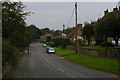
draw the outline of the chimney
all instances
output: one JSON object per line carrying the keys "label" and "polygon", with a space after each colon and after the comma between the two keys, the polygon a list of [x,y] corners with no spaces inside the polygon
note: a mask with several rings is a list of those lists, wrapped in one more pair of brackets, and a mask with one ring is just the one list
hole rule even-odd
{"label": "chimney", "polygon": [[78,24],[77,27],[82,27],[82,24]]}
{"label": "chimney", "polygon": [[116,5],[116,8],[113,8],[113,11],[117,11],[118,9]]}
{"label": "chimney", "polygon": [[105,12],[104,10],[104,15],[108,14],[108,8]]}

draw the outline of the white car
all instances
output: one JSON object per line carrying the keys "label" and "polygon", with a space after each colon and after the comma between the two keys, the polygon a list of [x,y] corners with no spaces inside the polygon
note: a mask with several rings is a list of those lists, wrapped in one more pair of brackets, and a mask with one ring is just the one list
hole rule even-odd
{"label": "white car", "polygon": [[47,48],[47,53],[55,53],[55,49],[53,48]]}
{"label": "white car", "polygon": [[43,47],[46,47],[48,45],[44,44],[43,43]]}

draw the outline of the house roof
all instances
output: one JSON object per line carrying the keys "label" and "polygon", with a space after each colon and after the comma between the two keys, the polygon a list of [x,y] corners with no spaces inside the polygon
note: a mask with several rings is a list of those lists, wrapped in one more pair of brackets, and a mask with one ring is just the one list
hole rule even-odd
{"label": "house roof", "polygon": [[45,36],[54,36],[52,34],[46,33]]}
{"label": "house roof", "polygon": [[[77,35],[78,36],[82,36],[82,32],[79,32]],[[74,34],[74,38],[76,38],[76,35],[75,36]]]}
{"label": "house roof", "polygon": [[72,30],[71,33],[67,34],[67,37],[74,37],[75,39],[76,35],[76,31],[79,30],[80,30],[77,35],[82,35],[82,30],[81,32],[82,26],[81,24],[78,24],[77,28],[76,26],[75,29]]}

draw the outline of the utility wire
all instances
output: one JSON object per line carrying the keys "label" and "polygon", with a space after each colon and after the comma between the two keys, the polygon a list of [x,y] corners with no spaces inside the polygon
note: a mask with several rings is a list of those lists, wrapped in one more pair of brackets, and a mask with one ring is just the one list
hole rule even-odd
{"label": "utility wire", "polygon": [[[89,21],[90,17],[91,16],[86,15],[80,8],[81,14],[82,12],[85,18],[86,16],[86,21],[88,19]],[[79,13],[78,15],[80,15]]]}
{"label": "utility wire", "polygon": [[66,26],[68,27],[69,24],[73,16],[75,9],[75,7],[72,12],[72,14]]}

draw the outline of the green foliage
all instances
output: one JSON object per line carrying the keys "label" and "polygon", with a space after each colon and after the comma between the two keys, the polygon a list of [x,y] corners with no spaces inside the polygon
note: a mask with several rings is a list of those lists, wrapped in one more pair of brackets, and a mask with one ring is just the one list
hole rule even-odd
{"label": "green foliage", "polygon": [[56,54],[60,56],[67,56],[68,55],[75,54],[75,52],[73,51],[63,49],[59,48],[55,48]]}
{"label": "green foliage", "polygon": [[2,3],[2,8],[3,6],[2,13],[2,27],[3,25],[2,29],[3,28],[2,30],[3,34],[2,36],[6,39],[10,40],[11,44],[21,49],[21,50],[25,48],[28,43],[28,39],[27,39],[28,37],[26,36],[28,36],[26,31],[27,29],[27,27],[25,21],[24,22],[25,16],[29,13],[25,13],[24,14],[23,9],[25,6],[20,2],[6,2]]}
{"label": "green foliage", "polygon": [[63,38],[62,42],[61,46],[62,44],[62,48],[65,48],[69,45],[71,45],[71,42],[69,38]]}
{"label": "green foliage", "polygon": [[46,42],[51,42],[52,41],[52,37],[51,36],[47,36],[49,37],[46,37]]}
{"label": "green foliage", "polygon": [[62,31],[58,30],[57,30],[53,32],[54,37],[55,36],[59,36]]}
{"label": "green foliage", "polygon": [[73,47],[74,45],[73,50],[75,50],[83,46],[85,46],[85,42],[80,39],[76,42],[76,41],[71,43],[72,45]]}
{"label": "green foliage", "polygon": [[[61,56],[65,56],[65,59],[70,61],[74,63],[75,63],[89,67],[94,68],[96,69],[105,71],[110,72],[117,74],[120,74],[120,72],[118,72],[119,68],[118,65],[119,67],[118,60],[117,59],[105,58],[93,56],[90,56],[81,54],[77,54],[73,51],[63,49],[57,48],[55,48],[56,52],[57,55]],[[99,46],[96,46],[96,48],[99,48]]]}
{"label": "green foliage", "polygon": [[83,29],[83,35],[86,40],[87,38],[88,44],[89,46],[91,43],[91,38],[92,38],[94,34],[94,30],[92,25],[88,23],[86,23]]}
{"label": "green foliage", "polygon": [[47,45],[50,46],[54,47],[54,42],[46,42]]}
{"label": "green foliage", "polygon": [[57,38],[53,40],[54,42],[56,47],[60,47],[65,48],[69,45],[71,45],[71,42],[69,38]]}
{"label": "green foliage", "polygon": [[16,46],[11,45],[11,43],[7,40],[3,40],[2,45],[2,62],[3,68],[6,63],[13,65],[13,66],[16,65],[17,62],[20,54],[20,52],[19,48],[14,47]]}
{"label": "green foliage", "polygon": [[23,33],[24,35],[25,31],[26,25],[25,27],[26,24],[24,20],[26,15],[28,14],[26,13],[24,13],[22,9],[24,8],[23,4],[21,2],[17,3],[19,2],[5,2],[3,3],[2,4],[2,8],[3,6],[2,13],[2,19],[3,33],[3,37],[6,38],[10,37],[11,36],[13,32],[18,31],[20,31],[22,35]]}
{"label": "green foliage", "polygon": [[100,46],[105,47],[114,47],[115,45],[109,42],[104,42],[100,44],[102,45]]}
{"label": "green foliage", "polygon": [[41,30],[43,34],[50,33],[51,35],[52,31],[48,28],[43,28],[45,29],[41,29]]}
{"label": "green foliage", "polygon": [[80,54],[72,54],[74,55],[69,55],[64,58],[72,62],[82,65],[93,68],[105,71],[110,72],[117,74],[120,74],[120,72],[118,72],[119,69],[118,64],[119,66],[118,61],[117,59],[104,58],[100,57],[91,56]]}
{"label": "green foliage", "polygon": [[57,39],[53,39],[54,43],[55,46],[58,47],[62,44],[62,38],[55,38]]}
{"label": "green foliage", "polygon": [[68,28],[63,31],[67,34],[68,34],[75,28]]}
{"label": "green foliage", "polygon": [[4,71],[7,71],[5,70],[4,69],[6,69],[6,64],[11,65],[9,66],[14,66],[16,65],[19,58],[21,54],[20,55],[21,50],[24,50],[29,43],[30,40],[28,39],[30,39],[27,31],[27,27],[25,21],[25,16],[26,16],[29,14],[26,12],[27,13],[23,12],[23,8],[26,7],[20,2],[12,2],[8,1],[10,2],[3,2],[2,5],[2,39],[3,37],[2,42],[2,65],[4,68],[3,67],[3,77],[4,75]]}
{"label": "green foliage", "polygon": [[110,15],[106,16],[99,21],[97,23],[95,31],[96,33],[96,38],[97,40],[101,38],[102,39],[101,43],[102,41],[107,42],[107,38],[109,37],[113,37],[116,42],[117,47],[118,45],[118,40],[120,37],[120,26],[119,28],[120,24],[120,12],[118,11],[114,12],[112,12],[108,14]]}
{"label": "green foliage", "polygon": [[42,34],[44,34],[48,33],[53,35],[54,36],[59,36],[62,31],[58,30],[54,31],[55,30],[51,30],[48,28],[45,28],[41,29]]}
{"label": "green foliage", "polygon": [[22,34],[18,31],[15,32],[14,31],[10,38],[11,44],[21,49],[24,49],[28,44],[27,37],[24,37],[26,36]]}
{"label": "green foliage", "polygon": [[38,39],[39,39],[42,34],[43,36],[42,30],[41,30],[34,25],[30,25],[29,27],[28,25],[28,32],[31,38],[31,40]]}

